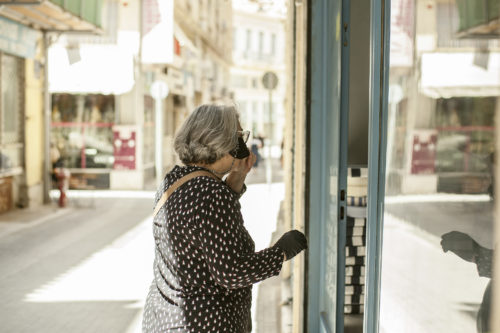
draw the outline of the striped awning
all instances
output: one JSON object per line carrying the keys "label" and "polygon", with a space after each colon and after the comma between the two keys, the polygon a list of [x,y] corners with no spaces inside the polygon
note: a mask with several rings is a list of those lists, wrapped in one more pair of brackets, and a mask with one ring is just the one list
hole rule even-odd
{"label": "striped awning", "polygon": [[101,33],[100,21],[102,0],[74,0],[70,1],[44,0],[0,0],[0,15],[37,30],[66,32],[73,31],[91,33]]}

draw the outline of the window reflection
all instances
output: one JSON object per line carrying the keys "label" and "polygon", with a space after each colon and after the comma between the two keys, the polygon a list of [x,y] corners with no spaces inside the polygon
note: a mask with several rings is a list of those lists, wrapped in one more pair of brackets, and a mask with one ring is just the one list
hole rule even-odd
{"label": "window reflection", "polygon": [[498,17],[480,16],[487,12],[475,10],[488,1],[453,0],[444,2],[405,0],[393,0],[391,6],[391,40],[386,192],[384,223],[380,328],[387,332],[488,332],[490,315],[491,259],[495,246],[493,238],[493,212],[495,148],[495,112],[499,108],[500,82],[500,55],[498,31],[491,31],[491,19],[498,21]]}

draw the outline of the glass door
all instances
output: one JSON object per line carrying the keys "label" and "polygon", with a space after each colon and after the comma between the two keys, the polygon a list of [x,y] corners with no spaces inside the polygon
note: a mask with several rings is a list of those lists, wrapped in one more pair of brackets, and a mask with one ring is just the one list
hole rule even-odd
{"label": "glass door", "polygon": [[492,332],[491,319],[495,317],[491,307],[492,287],[495,277],[492,271],[492,257],[498,245],[494,238],[495,222],[494,205],[496,192],[494,188],[497,144],[495,120],[500,111],[500,45],[497,31],[492,28],[498,22],[499,2],[462,0],[436,1],[392,0],[388,121],[387,164],[385,185],[387,189],[385,200],[379,329],[383,332],[459,332],[463,333]]}
{"label": "glass door", "polygon": [[309,92],[310,103],[309,208],[309,255],[307,263],[307,332],[343,332],[344,293],[346,197],[347,161],[347,97],[347,80],[343,80],[348,64],[342,61],[344,54],[343,46],[347,40],[341,1],[316,0],[311,3],[310,27],[309,72],[310,87]]}

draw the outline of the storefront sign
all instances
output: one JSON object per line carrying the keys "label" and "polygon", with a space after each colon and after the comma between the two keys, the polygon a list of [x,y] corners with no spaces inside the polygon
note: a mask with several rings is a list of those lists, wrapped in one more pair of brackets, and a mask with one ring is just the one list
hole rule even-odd
{"label": "storefront sign", "polygon": [[114,169],[123,170],[134,170],[136,167],[136,144],[137,146],[136,137],[136,131],[130,128],[114,127],[113,129],[114,163]]}
{"label": "storefront sign", "polygon": [[411,169],[411,174],[435,174],[435,169],[437,146],[437,132],[433,130],[423,130],[414,133],[413,136],[412,152]]}
{"label": "storefront sign", "polygon": [[32,58],[35,56],[37,35],[37,31],[29,28],[18,23],[2,17],[0,17],[0,51],[8,53],[25,58]]}

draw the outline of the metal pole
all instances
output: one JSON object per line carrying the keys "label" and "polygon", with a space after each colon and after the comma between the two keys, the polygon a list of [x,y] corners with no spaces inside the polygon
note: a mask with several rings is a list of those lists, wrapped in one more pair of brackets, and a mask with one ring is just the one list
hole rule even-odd
{"label": "metal pole", "polygon": [[51,119],[51,105],[49,89],[48,76],[48,51],[50,40],[47,32],[43,32],[44,62],[45,60],[44,69],[43,91],[44,99],[44,106],[43,110],[44,120],[44,159],[43,188],[43,200],[45,204],[50,203],[50,196],[51,184],[52,184],[50,175],[52,168],[50,157],[50,141]]}
{"label": "metal pole", "polygon": [[268,89],[269,95],[269,125],[268,138],[269,136],[267,151],[266,177],[267,184],[271,186],[272,180],[272,167],[271,162],[272,164],[271,152],[273,133],[272,114],[273,110],[272,105],[272,89]]}
{"label": "metal pole", "polygon": [[163,178],[163,153],[162,155],[163,127],[162,98],[155,98],[155,162],[156,182],[158,187],[161,183]]}

